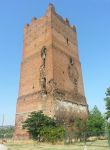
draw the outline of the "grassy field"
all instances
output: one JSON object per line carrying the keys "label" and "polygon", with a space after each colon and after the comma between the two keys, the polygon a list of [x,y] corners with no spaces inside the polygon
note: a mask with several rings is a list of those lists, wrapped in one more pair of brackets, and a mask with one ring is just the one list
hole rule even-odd
{"label": "grassy field", "polygon": [[108,145],[107,141],[101,140],[102,141],[89,142],[87,143],[87,147],[85,147],[83,143],[81,144],[77,144],[79,143],[72,145],[65,145],[61,144],[63,145],[59,144],[55,145],[43,143],[27,142],[12,142],[14,143],[10,142],[5,145],[8,147],[8,150],[110,150],[108,146]]}

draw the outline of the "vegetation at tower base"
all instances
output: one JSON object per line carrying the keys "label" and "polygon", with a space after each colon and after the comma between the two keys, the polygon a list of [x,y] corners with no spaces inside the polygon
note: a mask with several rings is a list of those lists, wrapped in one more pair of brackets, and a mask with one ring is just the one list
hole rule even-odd
{"label": "vegetation at tower base", "polygon": [[3,126],[5,127],[0,126],[0,139],[7,138],[5,139],[10,138],[14,137],[13,136],[14,130],[14,126]]}
{"label": "vegetation at tower base", "polygon": [[87,132],[88,134],[91,133],[91,136],[97,136],[102,135],[103,132],[104,134],[105,128],[105,120],[103,116],[97,107],[98,106],[94,106],[94,107],[89,113],[88,119],[87,122]]}
{"label": "vegetation at tower base", "polygon": [[106,110],[106,119],[110,118],[110,87],[108,88],[107,89],[105,95],[106,93],[106,97],[104,98],[105,102]]}
{"label": "vegetation at tower base", "polygon": [[25,129],[30,133],[31,137],[35,140],[54,143],[60,141],[64,141],[62,140],[67,139],[68,143],[72,143],[73,139],[75,141],[81,140],[79,141],[83,141],[89,137],[94,136],[99,136],[104,135],[105,125],[105,121],[103,116],[96,106],[94,106],[94,107],[90,112],[89,110],[89,115],[87,120],[82,120],[79,118],[77,118],[68,122],[63,121],[56,120],[58,119],[51,118],[45,115],[44,115],[42,111],[36,112],[32,112],[23,124],[23,129]]}
{"label": "vegetation at tower base", "polygon": [[84,141],[85,139],[85,133],[87,130],[87,120],[82,120],[77,118],[74,122],[74,129],[73,136],[75,140],[76,141],[81,140],[79,141]]}
{"label": "vegetation at tower base", "polygon": [[42,111],[38,111],[40,112],[32,112],[26,120],[27,121],[23,122],[23,129],[26,129],[30,134],[34,140],[38,140],[39,142],[42,141],[52,142],[53,143],[58,141],[63,140],[64,134],[64,129],[62,125],[57,124],[57,122],[55,121],[56,120],[44,115]]}
{"label": "vegetation at tower base", "polygon": [[73,133],[72,135],[75,140],[76,141],[81,140],[79,141],[83,141],[90,137],[97,136],[95,137],[100,136],[104,136],[105,132],[105,120],[103,116],[99,110],[98,110],[97,106],[93,106],[95,107],[90,111],[89,110],[88,119],[86,120],[81,120],[80,118],[76,118],[73,123]]}
{"label": "vegetation at tower base", "polygon": [[106,93],[106,97],[104,98],[105,102],[106,110],[105,116],[106,114],[106,127],[109,134],[109,140],[110,138],[110,87],[108,88],[107,89],[105,95]]}

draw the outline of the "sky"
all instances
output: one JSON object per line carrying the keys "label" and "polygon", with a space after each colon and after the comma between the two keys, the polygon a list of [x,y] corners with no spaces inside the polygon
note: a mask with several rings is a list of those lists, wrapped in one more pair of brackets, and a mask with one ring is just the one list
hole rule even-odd
{"label": "sky", "polygon": [[65,18],[69,19],[71,25],[75,25],[77,30],[77,34],[78,46],[79,54],[82,67],[82,71],[84,84],[85,93],[90,110],[96,105],[103,114],[105,111],[105,105],[104,100],[106,88],[110,86],[110,26],[110,0],[27,0],[0,0],[0,125],[1,125],[3,113],[5,117],[4,124],[10,125],[14,125],[15,121],[16,103],[18,95],[18,91],[20,75],[20,66],[22,53],[23,43],[23,32],[24,26],[28,23],[30,23],[33,17],[39,18],[44,15],[47,9],[49,3],[53,3],[56,9],[56,12]]}

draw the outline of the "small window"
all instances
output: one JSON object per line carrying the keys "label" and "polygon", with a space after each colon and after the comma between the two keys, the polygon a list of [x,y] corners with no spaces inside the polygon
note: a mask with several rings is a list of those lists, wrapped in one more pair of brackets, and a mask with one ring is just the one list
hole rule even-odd
{"label": "small window", "polygon": [[70,57],[70,64],[73,65],[73,59],[74,58]]}
{"label": "small window", "polygon": [[43,47],[41,50],[41,55],[42,59],[45,59],[46,57],[46,47]]}
{"label": "small window", "polygon": [[66,40],[68,46],[69,42],[68,37]]}
{"label": "small window", "polygon": [[34,85],[33,84],[32,89],[34,89]]}
{"label": "small window", "polygon": [[44,81],[43,86],[44,90],[46,87],[46,78],[44,76],[43,81]]}

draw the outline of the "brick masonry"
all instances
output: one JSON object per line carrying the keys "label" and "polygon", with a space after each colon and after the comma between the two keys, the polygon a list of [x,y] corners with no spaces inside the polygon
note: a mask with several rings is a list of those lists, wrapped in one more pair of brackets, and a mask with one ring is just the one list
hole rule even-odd
{"label": "brick masonry", "polygon": [[30,112],[42,110],[47,115],[51,117],[57,116],[58,118],[59,113],[72,114],[69,116],[76,116],[85,119],[87,118],[87,104],[84,92],[82,76],[81,65],[79,60],[77,44],[76,30],[75,26],[70,26],[68,19],[64,19],[56,13],[53,5],[49,4],[48,8],[44,16],[39,19],[33,18],[31,23],[26,25],[24,29],[24,42],[22,59],[21,66],[20,78],[19,89],[19,93],[17,101],[16,114],[15,130],[14,139],[28,139],[29,135],[26,131],[22,129],[22,123],[28,116]]}

